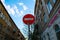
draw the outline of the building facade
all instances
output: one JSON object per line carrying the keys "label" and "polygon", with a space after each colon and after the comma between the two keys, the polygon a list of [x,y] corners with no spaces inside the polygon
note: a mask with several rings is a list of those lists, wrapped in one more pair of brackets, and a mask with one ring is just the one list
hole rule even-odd
{"label": "building facade", "polygon": [[[60,35],[59,37],[60,33],[60,20],[59,22],[60,18],[60,0],[36,0],[35,8],[34,12],[35,16],[35,25],[38,25],[36,26],[35,27],[34,35],[36,32],[37,36],[35,35],[37,39],[38,37],[38,40],[41,40],[39,39],[44,40],[60,40]],[[38,29],[36,28],[37,26],[38,28]],[[37,29],[37,31],[35,30]],[[40,37],[41,37],[41,38],[40,39]]]}
{"label": "building facade", "polygon": [[25,40],[24,36],[22,34],[12,19],[5,8],[2,2],[1,1],[1,0],[0,1],[0,40]]}

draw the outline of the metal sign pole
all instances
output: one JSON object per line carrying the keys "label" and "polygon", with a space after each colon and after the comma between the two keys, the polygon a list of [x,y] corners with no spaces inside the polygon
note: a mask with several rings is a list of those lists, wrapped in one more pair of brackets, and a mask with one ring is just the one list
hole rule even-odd
{"label": "metal sign pole", "polygon": [[30,40],[30,25],[28,25],[28,40]]}
{"label": "metal sign pole", "polygon": [[28,25],[28,40],[31,40],[31,34],[30,29],[30,25],[34,23],[35,19],[35,18],[32,14],[28,14],[23,17],[23,22]]}

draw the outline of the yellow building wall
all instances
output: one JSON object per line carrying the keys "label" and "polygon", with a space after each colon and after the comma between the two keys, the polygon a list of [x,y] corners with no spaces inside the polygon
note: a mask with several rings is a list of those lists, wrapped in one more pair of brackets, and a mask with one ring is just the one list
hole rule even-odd
{"label": "yellow building wall", "polygon": [[[14,40],[18,40],[18,37],[20,37],[20,35],[22,35],[22,34],[8,13],[4,6],[2,3],[0,3],[0,11],[1,11],[1,13],[3,13],[4,16],[5,16],[5,19],[10,22],[10,25],[7,24],[7,22],[5,22],[5,20],[2,19],[0,16],[0,24],[2,24],[2,29],[0,31],[2,31],[0,32],[0,37],[2,37],[2,40],[4,40],[5,37],[7,35],[9,40],[14,39]],[[25,39],[24,36],[21,36],[22,37],[22,40],[24,40]],[[0,1],[1,2],[1,1]],[[1,14],[0,14],[1,15]],[[19,33],[20,33],[20,34]],[[18,35],[19,35],[19,36]]]}

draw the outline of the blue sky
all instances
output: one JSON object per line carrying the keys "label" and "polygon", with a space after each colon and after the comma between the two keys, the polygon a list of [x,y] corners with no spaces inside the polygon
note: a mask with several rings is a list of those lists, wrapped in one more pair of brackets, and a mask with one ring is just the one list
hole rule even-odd
{"label": "blue sky", "polygon": [[23,29],[25,29],[26,26],[25,25],[22,20],[23,16],[29,13],[33,15],[34,15],[34,12],[35,0],[0,0],[2,1],[4,5],[11,17],[14,21],[17,26],[23,34],[23,35],[28,36],[24,34]]}

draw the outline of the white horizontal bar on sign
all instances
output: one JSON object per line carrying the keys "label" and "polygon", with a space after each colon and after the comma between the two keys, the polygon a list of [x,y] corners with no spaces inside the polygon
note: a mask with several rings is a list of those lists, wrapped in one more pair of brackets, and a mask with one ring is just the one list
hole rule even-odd
{"label": "white horizontal bar on sign", "polygon": [[33,20],[33,18],[24,18],[24,20]]}

